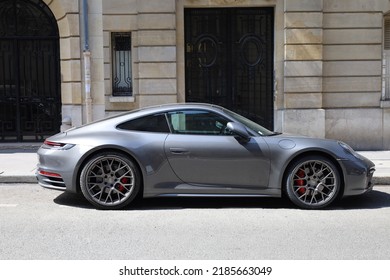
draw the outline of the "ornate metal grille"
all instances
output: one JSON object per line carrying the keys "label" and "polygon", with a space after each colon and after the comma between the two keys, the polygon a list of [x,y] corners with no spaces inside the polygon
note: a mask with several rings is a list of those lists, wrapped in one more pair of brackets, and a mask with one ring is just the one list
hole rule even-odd
{"label": "ornate metal grille", "polygon": [[45,4],[39,0],[7,0],[0,2],[0,123],[0,141],[41,141],[46,137],[58,132],[61,124],[61,110],[59,76],[59,40],[56,20]]}
{"label": "ornate metal grille", "polygon": [[224,106],[248,117],[270,129],[273,129],[273,88],[273,72],[274,8],[223,8],[221,9],[185,9],[186,73],[186,101],[193,102],[208,102]]}
{"label": "ornate metal grille", "polygon": [[132,80],[131,57],[131,33],[112,33],[112,52],[113,74],[113,96],[132,96]]}

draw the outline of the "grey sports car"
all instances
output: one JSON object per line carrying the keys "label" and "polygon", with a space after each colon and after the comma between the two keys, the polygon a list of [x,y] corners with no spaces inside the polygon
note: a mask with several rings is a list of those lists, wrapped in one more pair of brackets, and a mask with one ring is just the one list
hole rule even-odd
{"label": "grey sports car", "polygon": [[302,208],[315,209],[326,207],[338,198],[362,194],[372,189],[372,177],[375,169],[373,163],[357,153],[345,143],[336,140],[320,139],[288,135],[272,132],[246,118],[219,106],[207,104],[187,104],[165,105],[146,108],[109,118],[55,135],[47,139],[38,151],[39,161],[36,175],[40,185],[47,188],[70,192],[82,192],[86,199],[96,207],[102,209],[117,209],[125,207],[137,197],[164,197],[169,196],[220,197],[225,196],[248,197],[256,196],[267,197],[280,197],[285,194],[295,205]]}

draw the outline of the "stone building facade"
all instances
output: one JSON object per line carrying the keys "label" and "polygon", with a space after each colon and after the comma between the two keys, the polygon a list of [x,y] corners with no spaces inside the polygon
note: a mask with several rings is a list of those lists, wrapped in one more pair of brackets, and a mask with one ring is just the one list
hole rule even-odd
{"label": "stone building facade", "polygon": [[[120,112],[156,104],[192,101],[189,76],[207,80],[210,88],[217,87],[218,82],[208,79],[206,73],[215,78],[228,83],[240,76],[241,82],[232,85],[248,89],[248,100],[240,102],[250,104],[240,109],[250,108],[252,100],[266,104],[268,112],[266,117],[272,129],[283,132],[344,140],[356,149],[390,149],[390,105],[388,60],[386,53],[387,30],[386,23],[387,14],[390,10],[390,1],[384,0],[109,0],[18,0],[22,6],[26,1],[43,2],[51,12],[58,26],[61,116],[62,129],[72,126],[76,126]],[[232,41],[225,50],[217,35],[207,35],[213,24],[218,26],[211,30],[223,33],[226,38],[234,37],[235,30],[244,26],[248,22],[246,34],[240,40]],[[207,61],[215,62],[213,55],[220,51],[227,57],[224,61],[230,70],[226,73],[221,69],[213,72]],[[199,62],[208,72],[193,74],[190,65],[195,63],[188,58],[192,52],[197,52]],[[242,71],[228,61],[242,50],[241,60],[247,62],[248,67]],[[216,89],[213,97],[202,96],[200,100],[223,104],[220,90]],[[190,35],[195,29],[205,33],[193,39],[200,45],[192,44]],[[233,106],[240,94],[221,85],[233,98]],[[266,28],[249,27],[255,24],[264,24],[266,16],[269,23]],[[262,73],[255,84],[251,84],[260,70]],[[256,97],[260,91],[268,92],[260,99]],[[265,62],[264,53],[268,58],[267,66],[257,66]],[[0,87],[6,88],[0,72]],[[202,20],[209,20],[209,25],[201,24]],[[265,33],[271,40],[262,39]]]}

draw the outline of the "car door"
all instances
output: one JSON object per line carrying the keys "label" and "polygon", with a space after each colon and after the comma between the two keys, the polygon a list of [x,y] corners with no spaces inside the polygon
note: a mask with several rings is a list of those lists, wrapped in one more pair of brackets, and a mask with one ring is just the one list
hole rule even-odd
{"label": "car door", "polygon": [[175,173],[183,182],[195,187],[187,192],[205,192],[209,191],[213,193],[219,192],[224,193],[229,192],[234,193],[240,190],[240,194],[245,188],[252,192],[268,186],[270,163],[268,157],[268,146],[261,137],[253,137],[248,141],[240,141],[226,129],[228,119],[214,112],[203,110],[181,110],[167,113],[172,132],[166,139],[164,149],[170,165]]}

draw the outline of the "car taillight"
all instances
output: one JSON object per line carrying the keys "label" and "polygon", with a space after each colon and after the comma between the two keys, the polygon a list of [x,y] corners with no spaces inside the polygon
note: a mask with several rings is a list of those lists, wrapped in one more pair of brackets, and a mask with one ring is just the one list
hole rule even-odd
{"label": "car taillight", "polygon": [[45,145],[53,147],[62,147],[66,145],[65,143],[54,142],[52,141],[45,140],[44,142],[44,146]]}
{"label": "car taillight", "polygon": [[52,141],[48,140],[45,140],[42,147],[48,149],[68,150],[74,146],[73,144],[57,142]]}

